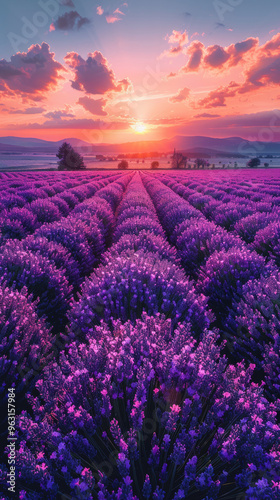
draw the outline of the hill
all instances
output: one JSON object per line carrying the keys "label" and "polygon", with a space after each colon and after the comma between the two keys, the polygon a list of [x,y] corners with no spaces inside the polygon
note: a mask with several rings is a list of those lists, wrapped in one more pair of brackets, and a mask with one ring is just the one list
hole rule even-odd
{"label": "hill", "polygon": [[68,138],[58,141],[49,141],[33,138],[9,137],[0,137],[0,152],[15,153],[21,152],[24,153],[56,153],[60,145],[66,141],[83,154],[108,154],[137,153],[153,151],[157,151],[160,153],[168,153],[175,149],[196,156],[198,155],[223,156],[233,155],[237,157],[253,155],[280,154],[280,142],[260,142],[248,141],[238,137],[220,138],[222,139],[200,136],[176,136],[171,139],[166,139],[158,141],[145,141],[131,142],[119,144],[94,144],[75,138]]}

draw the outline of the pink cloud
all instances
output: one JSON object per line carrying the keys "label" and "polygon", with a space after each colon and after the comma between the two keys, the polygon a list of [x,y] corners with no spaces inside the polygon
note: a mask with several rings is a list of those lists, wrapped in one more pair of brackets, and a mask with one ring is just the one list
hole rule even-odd
{"label": "pink cloud", "polygon": [[186,32],[187,31],[182,32],[174,30],[173,29],[172,36],[171,34],[168,38],[168,42],[169,44],[173,44],[177,43],[180,45],[186,45],[188,42],[188,36]]}
{"label": "pink cloud", "polygon": [[93,99],[87,96],[85,96],[78,99],[77,104],[81,105],[87,111],[94,115],[104,116],[108,115],[106,111],[104,111],[104,107],[106,104],[108,102],[104,99]]}
{"label": "pink cloud", "polygon": [[247,78],[246,83],[251,84],[255,87],[262,87],[271,84],[280,85],[280,52],[279,55],[275,55],[270,57],[260,57],[256,63],[251,68],[247,70],[246,75]]}
{"label": "pink cloud", "polygon": [[[40,114],[44,113],[45,109],[46,108],[40,107],[31,107],[23,109],[24,108],[3,108],[2,106],[1,111],[9,114],[16,114],[29,115]],[[0,105],[3,106],[3,104]]]}
{"label": "pink cloud", "polygon": [[192,41],[190,45],[187,50],[187,54],[189,57],[188,64],[181,69],[184,72],[191,72],[198,71],[200,67],[204,52],[204,44],[198,41]]}
{"label": "pink cloud", "polygon": [[279,54],[280,46],[280,33],[277,33],[277,34],[273,36],[271,40],[267,42],[262,46],[260,48],[263,53],[268,55],[275,54]]}
{"label": "pink cloud", "polygon": [[227,49],[227,51],[230,55],[230,59],[229,64],[230,67],[235,66],[241,62],[243,61],[243,57],[246,53],[250,52],[253,53],[253,52],[256,48],[259,42],[258,38],[254,38],[250,37],[243,41],[235,44],[230,45]]}
{"label": "pink cloud", "polygon": [[223,47],[219,45],[214,45],[206,47],[203,43],[196,40],[192,42],[187,49],[186,53],[189,57],[188,62],[185,66],[181,68],[181,71],[186,72],[190,72],[197,71],[201,69],[213,70],[217,69],[221,70],[225,70],[244,62],[244,56],[248,53],[253,54],[255,51],[259,41],[258,38],[254,38],[250,37],[243,41],[233,44],[228,47]]}
{"label": "pink cloud", "polygon": [[125,15],[118,7],[114,12],[114,14],[116,14]]}
{"label": "pink cloud", "polygon": [[[80,119],[79,118],[67,119],[56,118],[48,120],[43,123],[32,123],[21,125],[21,129],[62,129],[75,129],[102,130],[125,130],[129,128],[131,124],[129,121],[117,121],[108,122],[99,119],[97,120],[84,118]],[[7,126],[7,130],[11,130],[18,129],[18,124],[14,124]]]}
{"label": "pink cloud", "polygon": [[171,57],[176,56],[181,53],[183,52],[185,46],[188,44],[189,40],[188,35],[186,31],[182,32],[174,30],[173,29],[172,35],[165,37],[168,41],[168,43],[172,45],[176,44],[175,47],[171,47],[171,48],[163,52],[160,57],[166,57],[164,56]]}
{"label": "pink cloud", "polygon": [[45,98],[48,91],[54,91],[62,78],[61,72],[66,70],[63,66],[55,60],[55,54],[50,51],[50,46],[43,41],[42,45],[32,45],[27,52],[19,52],[11,57],[10,62],[4,59],[0,60],[0,87],[3,92],[10,95],[19,95],[24,98],[28,98],[37,101]]}
{"label": "pink cloud", "polygon": [[228,52],[230,53],[229,66],[237,65],[242,59],[245,53],[252,53],[254,56],[252,63],[248,66],[245,72],[245,81],[242,83],[231,82],[228,86],[219,88],[209,93],[207,97],[199,101],[199,105],[206,107],[226,106],[226,99],[236,96],[238,94],[244,94],[254,92],[260,88],[276,85],[280,85],[280,32],[262,46],[258,47],[258,39],[254,38],[250,38],[240,43],[233,45],[228,48]]}
{"label": "pink cloud", "polygon": [[239,86],[236,82],[232,82],[227,86],[221,87],[216,90],[210,92],[207,97],[204,98],[200,100],[198,104],[202,107],[211,108],[222,107],[226,106],[226,98],[235,96]]}
{"label": "pink cloud", "polygon": [[75,76],[72,82],[72,87],[77,90],[84,91],[89,94],[104,94],[111,91],[118,92],[122,92],[127,91],[131,84],[129,80],[125,78],[124,80],[117,81],[114,73],[112,69],[110,69],[108,61],[98,50],[93,53],[89,53],[87,58],[85,61],[79,54],[74,52],[68,53],[64,59],[66,63],[74,72]]}
{"label": "pink cloud", "polygon": [[184,101],[188,99],[190,94],[190,89],[186,87],[182,89],[177,93],[177,94],[169,99],[171,103],[179,103]]}
{"label": "pink cloud", "polygon": [[219,68],[223,66],[228,60],[230,56],[224,48],[218,45],[214,45],[208,47],[205,52],[204,61],[204,66],[210,68]]}
{"label": "pink cloud", "polygon": [[60,119],[64,117],[69,117],[74,118],[75,116],[73,113],[69,112],[69,109],[64,109],[66,110],[58,110],[50,111],[44,114],[45,117],[51,119]]}
{"label": "pink cloud", "polygon": [[219,118],[220,116],[219,114],[205,113],[200,113],[202,114],[198,114],[193,117],[195,118]]}
{"label": "pink cloud", "polygon": [[106,20],[108,24],[112,24],[121,20],[121,18],[113,14],[112,15],[108,14],[107,16],[106,14]]}
{"label": "pink cloud", "polygon": [[[112,24],[114,23],[122,20],[122,16],[125,16],[125,14],[119,7],[112,12],[112,13],[108,11],[106,13],[104,10],[101,6],[98,6],[97,9],[97,14],[101,16],[104,14],[105,14],[105,16],[107,23]],[[121,7],[128,7],[128,5],[125,1],[122,5],[121,3]]]}

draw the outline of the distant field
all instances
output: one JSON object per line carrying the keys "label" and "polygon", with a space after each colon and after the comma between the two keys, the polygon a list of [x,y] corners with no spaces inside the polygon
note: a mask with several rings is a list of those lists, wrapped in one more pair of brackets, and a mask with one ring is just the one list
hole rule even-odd
{"label": "distant field", "polygon": [[[17,482],[22,499],[78,498],[83,499],[125,499],[116,493],[122,484],[122,491],[133,482],[133,493],[137,498],[175,500],[186,498],[201,500],[208,498],[242,499],[249,486],[257,491],[262,477],[268,492],[266,498],[272,498],[278,467],[279,432],[276,399],[280,397],[280,367],[279,344],[280,320],[280,170],[243,170],[217,171],[139,172],[0,172],[0,331],[1,401],[7,404],[7,388],[11,388],[16,400],[17,424]],[[2,419],[1,436],[7,428],[7,421]],[[111,496],[102,496],[106,484]],[[158,495],[151,497],[151,487]],[[2,477],[8,472],[3,466]]]}
{"label": "distant field", "polygon": [[[0,154],[0,171],[40,170],[56,169],[58,160],[54,154],[36,154],[32,155],[22,154]],[[214,157],[207,159],[210,165],[214,164],[217,169],[225,166],[225,168],[233,168],[236,161],[237,168],[245,168],[249,158],[220,158]],[[171,158],[161,158],[145,159],[143,163],[142,160],[128,160],[129,164],[129,169],[150,169],[152,161],[157,160],[159,163],[161,169],[168,169],[171,165]],[[85,156],[84,159],[86,167],[90,170],[103,169],[109,170],[117,168],[119,161],[96,161],[95,156]],[[267,161],[271,167],[280,167],[280,158],[267,159],[263,158],[261,160],[261,166]],[[188,164],[193,165],[195,160],[193,159],[188,162]]]}

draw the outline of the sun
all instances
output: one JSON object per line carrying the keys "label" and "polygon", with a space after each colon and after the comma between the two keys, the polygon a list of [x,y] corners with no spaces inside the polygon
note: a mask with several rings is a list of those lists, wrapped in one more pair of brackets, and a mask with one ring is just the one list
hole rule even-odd
{"label": "sun", "polygon": [[136,122],[132,127],[135,132],[139,134],[143,134],[144,133],[147,131],[147,127],[145,123],[141,122]]}

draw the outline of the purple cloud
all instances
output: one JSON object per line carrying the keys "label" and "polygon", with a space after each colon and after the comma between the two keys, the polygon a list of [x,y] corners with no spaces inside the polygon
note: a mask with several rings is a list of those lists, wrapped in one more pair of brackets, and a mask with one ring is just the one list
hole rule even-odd
{"label": "purple cloud", "polygon": [[75,73],[75,78],[72,82],[72,87],[77,90],[86,92],[90,94],[104,94],[111,91],[120,92],[128,90],[130,82],[127,78],[117,82],[114,72],[109,67],[107,59],[99,52],[95,51],[94,53],[90,53],[85,61],[79,54],[74,52],[68,53],[64,59],[66,63]]}
{"label": "purple cloud", "polygon": [[19,52],[11,57],[10,62],[3,59],[0,62],[0,88],[5,94],[27,97],[33,100],[40,100],[46,97],[45,92],[56,89],[58,82],[62,79],[61,72],[66,69],[55,60],[55,54],[50,51],[50,46],[43,41],[42,45],[37,44],[30,47],[27,52]]}
{"label": "purple cloud", "polygon": [[55,22],[51,24],[50,29],[50,31],[59,30],[65,31],[74,30],[78,30],[84,26],[85,25],[90,23],[90,21],[87,17],[83,17],[76,11],[69,11],[71,12],[67,12],[60,16],[58,18]]}
{"label": "purple cloud", "polygon": [[93,99],[89,97],[85,96],[80,98],[79,99],[77,103],[77,104],[81,105],[87,111],[94,115],[105,116],[107,115],[107,112],[103,109],[107,102],[105,99]]}

